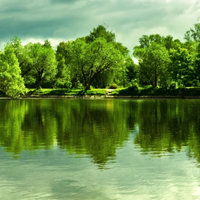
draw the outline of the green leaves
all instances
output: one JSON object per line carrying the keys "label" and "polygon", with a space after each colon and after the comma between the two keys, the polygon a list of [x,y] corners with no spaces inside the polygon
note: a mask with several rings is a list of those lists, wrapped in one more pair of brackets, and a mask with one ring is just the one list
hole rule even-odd
{"label": "green leaves", "polygon": [[107,31],[105,27],[103,25],[99,25],[96,29],[95,27],[91,33],[90,31],[90,35],[85,37],[85,41],[88,43],[90,43],[94,41],[98,38],[104,38],[108,43],[113,42],[111,43],[115,42],[115,34],[111,32],[113,31]]}
{"label": "green leaves", "polygon": [[200,40],[200,23],[196,23],[195,25],[194,23],[194,29],[191,29],[186,32],[185,35],[184,39],[188,42],[192,41],[193,40],[197,42]]}
{"label": "green leaves", "polygon": [[150,42],[148,46],[144,48],[140,47],[139,46],[135,48],[133,54],[139,61],[139,69],[140,79],[144,79],[141,81],[147,82],[153,86],[154,87],[156,87],[161,79],[165,80],[168,78],[169,72],[169,65],[170,61],[168,52],[166,48],[161,45],[154,42]]}
{"label": "green leaves", "polygon": [[34,77],[36,83],[38,88],[40,87],[41,83],[41,81],[48,81],[54,78],[57,72],[57,63],[54,50],[53,50],[51,46],[46,42],[43,46],[39,43],[34,43],[36,44],[29,43],[26,47],[29,53],[28,53],[31,60],[32,60],[32,64],[30,67],[30,73],[32,77]]}
{"label": "green leaves", "polygon": [[189,53],[187,49],[179,47],[179,48],[171,50],[170,53],[170,58],[172,62],[171,64],[172,78],[177,82],[179,79],[179,82],[185,86],[187,82],[188,82],[192,79],[191,75],[195,73],[194,72],[192,66],[192,57]]}
{"label": "green leaves", "polygon": [[97,75],[102,73],[112,68],[117,68],[118,66],[123,64],[124,59],[120,52],[113,47],[115,46],[111,43],[105,42],[107,41],[103,38],[97,38],[97,39],[90,43],[89,44],[80,39],[78,39],[74,41],[68,45],[68,51],[70,55],[70,59],[71,58],[69,63],[71,70],[74,74],[73,76],[75,75],[82,78],[83,79],[83,83],[86,89],[89,89],[92,82],[96,77]]}
{"label": "green leaves", "polygon": [[[1,71],[2,69],[1,79],[9,82],[15,74],[20,74],[27,87],[71,87],[90,89],[90,86],[97,87],[106,87],[113,83],[125,87],[130,85],[132,81],[137,82],[142,86],[151,84],[153,87],[160,86],[168,87],[173,82],[179,83],[183,85],[197,85],[200,78],[200,54],[199,52],[200,24],[195,24],[194,28],[187,31],[185,35],[187,42],[182,44],[179,40],[175,40],[170,35],[163,37],[158,34],[144,35],[139,39],[139,45],[134,47],[133,56],[138,59],[138,66],[134,65],[133,61],[129,54],[129,50],[120,43],[115,41],[115,34],[111,31],[106,30],[104,26],[100,25],[93,29],[88,36],[79,38],[73,41],[61,42],[57,47],[56,53],[52,48],[50,43],[47,39],[44,44],[36,43],[34,44],[30,43],[24,46],[21,44],[21,40],[17,37],[12,38],[10,43],[5,51],[8,53],[1,53]],[[10,66],[13,66],[12,72],[10,75]],[[11,91],[19,90],[16,88]],[[14,52],[15,58],[12,56]]]}
{"label": "green leaves", "polygon": [[12,46],[11,45],[7,45],[5,48],[4,52],[0,54],[0,90],[4,92],[7,95],[11,97],[16,98],[20,96],[20,94],[24,94],[26,90],[24,85],[24,81],[22,77],[21,76],[21,70],[20,70],[18,61],[14,53],[14,50]]}

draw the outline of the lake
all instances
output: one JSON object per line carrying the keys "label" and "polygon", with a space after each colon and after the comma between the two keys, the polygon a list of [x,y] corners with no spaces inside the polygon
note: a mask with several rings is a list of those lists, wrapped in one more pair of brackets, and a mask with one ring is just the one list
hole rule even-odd
{"label": "lake", "polygon": [[7,200],[13,199],[18,200],[54,199],[87,200],[133,200],[164,199],[168,200],[179,199],[200,199],[200,100],[166,99],[133,100],[107,99],[92,100],[80,99],[37,99],[5,100],[1,99],[0,105],[0,199]]}

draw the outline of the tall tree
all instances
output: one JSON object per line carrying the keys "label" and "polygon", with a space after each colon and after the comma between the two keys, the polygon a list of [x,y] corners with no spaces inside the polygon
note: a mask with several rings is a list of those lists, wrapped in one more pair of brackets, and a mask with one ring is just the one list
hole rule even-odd
{"label": "tall tree", "polygon": [[186,32],[184,38],[187,42],[194,41],[198,42],[200,39],[200,23],[196,23],[195,25],[194,23],[194,29],[191,28],[191,29]]}
{"label": "tall tree", "polygon": [[133,55],[138,59],[139,63],[139,69],[140,77],[142,77],[144,82],[148,82],[150,84],[154,87],[158,86],[158,83],[161,79],[166,80],[168,75],[169,75],[169,65],[170,61],[168,52],[166,48],[154,42],[152,42],[145,48],[141,48],[140,46],[136,46],[134,49]]}
{"label": "tall tree", "polygon": [[56,81],[56,86],[59,82],[59,84],[63,83],[61,84],[66,87],[70,87],[71,85],[72,89],[74,87],[76,82],[77,82],[79,77],[78,76],[76,71],[70,69],[70,59],[71,61],[70,52],[70,43],[73,41],[70,41],[66,42],[60,42],[58,46],[57,45],[56,53],[56,57],[58,64],[57,69],[58,67],[58,71],[56,77],[57,79],[58,77],[58,81]]}
{"label": "tall tree", "polygon": [[115,34],[111,32],[113,31],[107,31],[105,27],[102,25],[98,25],[98,27],[93,29],[92,33],[91,31],[89,35],[90,36],[86,36],[85,39],[87,43],[91,43],[92,42],[98,38],[100,38],[100,37],[105,39],[108,43],[111,42],[115,42]]}
{"label": "tall tree", "polygon": [[21,95],[19,94],[24,94],[26,90],[24,85],[24,81],[22,77],[21,76],[21,71],[19,67],[19,64],[14,52],[14,47],[13,49],[12,45],[8,44],[5,48],[3,53],[0,53],[0,90],[4,92],[5,94],[14,98],[18,97]]}
{"label": "tall tree", "polygon": [[194,23],[194,27],[192,30],[192,28],[185,33],[185,37],[183,38],[187,41],[184,43],[184,47],[187,48],[188,51],[191,56],[192,56],[193,60],[192,66],[194,70],[194,72],[195,80],[193,80],[193,83],[196,79],[197,86],[199,83],[198,83],[200,80],[200,47],[200,23],[196,23],[195,25]]}
{"label": "tall tree", "polygon": [[75,41],[71,43],[71,50],[70,52],[71,56],[71,60],[70,64],[74,69],[76,71],[80,73],[83,79],[83,83],[86,89],[90,89],[91,84],[98,74],[99,74],[112,68],[116,68],[123,64],[124,58],[119,51],[115,49],[112,43],[108,43],[104,38],[98,38],[91,43],[89,44],[86,43],[82,40],[78,39]]}
{"label": "tall tree", "polygon": [[126,68],[126,78],[128,82],[130,82],[136,79],[137,77],[137,69],[135,64],[134,63],[134,62],[130,56],[127,60],[126,58],[126,64],[125,62]]}
{"label": "tall tree", "polygon": [[70,88],[71,86],[70,73],[69,69],[66,65],[65,63],[65,59],[64,58],[58,62],[57,67],[57,72],[54,78],[53,79],[53,85],[54,87],[63,88]]}
{"label": "tall tree", "polygon": [[[90,35],[85,37],[85,39],[86,43],[90,43],[93,42],[100,37],[105,39],[108,43],[112,43],[114,45],[115,49],[119,50],[124,57],[127,58],[129,57],[129,50],[124,46],[120,43],[115,41],[115,35],[112,31],[108,31],[105,26],[101,25],[99,25],[96,29],[95,27],[91,33],[90,31]],[[112,70],[113,69],[107,70],[106,74],[105,72],[98,74],[95,78],[95,80],[101,80],[103,81],[95,81],[95,82],[98,86],[97,82],[99,83],[99,82],[103,83],[104,87],[106,85],[108,85],[113,82],[117,83],[119,85],[126,85],[125,74],[126,74],[126,70],[125,65],[122,65],[117,68],[118,69]]]}
{"label": "tall tree", "polygon": [[113,71],[112,70],[113,78],[113,82],[124,87],[128,86],[127,85],[127,79],[126,75],[127,69],[127,59],[128,61],[130,57],[129,53],[129,49],[128,51],[127,47],[123,46],[122,44],[118,42],[114,42],[113,44],[116,50],[120,51],[120,52],[123,56],[125,60],[124,64],[120,65],[118,68]]}
{"label": "tall tree", "polygon": [[21,69],[21,76],[25,79],[25,83],[30,81],[27,80],[31,77],[29,77],[29,72],[31,71],[33,63],[31,58],[30,57],[29,53],[29,49],[28,49],[22,45],[21,40],[17,37],[13,37],[11,40],[11,44],[14,50],[14,52],[18,60],[20,69]]}
{"label": "tall tree", "polygon": [[139,39],[140,44],[140,48],[145,48],[149,47],[149,45],[153,42],[157,43],[158,44],[163,44],[164,40],[164,37],[163,37],[158,34],[153,34],[151,35],[144,35],[140,38]]}
{"label": "tall tree", "polygon": [[193,61],[193,65],[196,78],[196,79],[199,83],[200,79],[200,43],[197,43],[195,46],[195,50],[196,50],[193,54],[193,59],[194,57]]}
{"label": "tall tree", "polygon": [[193,58],[191,54],[189,54],[188,50],[180,47],[176,49],[171,49],[170,54],[171,64],[170,66],[172,74],[172,79],[177,82],[179,83],[179,85],[187,86],[191,86],[194,78],[194,68],[192,64],[193,60]]}
{"label": "tall tree", "polygon": [[44,81],[48,81],[52,80],[55,76],[57,72],[57,63],[54,50],[53,50],[51,46],[47,45],[43,45],[39,43],[35,43],[35,44],[30,43],[26,46],[29,51],[30,58],[32,59],[33,65],[31,69],[31,73],[34,78],[38,89],[41,85],[41,82]]}

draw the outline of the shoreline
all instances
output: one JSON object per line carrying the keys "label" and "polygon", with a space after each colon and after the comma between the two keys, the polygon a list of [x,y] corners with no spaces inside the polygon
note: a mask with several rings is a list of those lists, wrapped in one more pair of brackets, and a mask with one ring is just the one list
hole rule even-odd
{"label": "shoreline", "polygon": [[[113,95],[29,95],[25,96],[22,96],[18,98],[14,99],[16,100],[23,99],[200,99],[200,96],[131,96]],[[1,95],[0,100],[6,99],[12,99],[14,98],[3,96],[2,97]]]}

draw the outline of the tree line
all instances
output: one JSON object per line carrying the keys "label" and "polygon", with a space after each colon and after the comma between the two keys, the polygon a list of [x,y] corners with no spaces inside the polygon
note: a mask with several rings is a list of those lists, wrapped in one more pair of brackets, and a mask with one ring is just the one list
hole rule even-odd
{"label": "tree line", "polygon": [[[10,97],[17,97],[21,94],[26,94],[26,88],[38,88],[42,87],[49,88],[83,88],[87,90],[91,88],[105,88],[110,86],[115,87],[119,86],[124,87],[134,87],[150,85],[153,87],[160,87],[171,88],[193,86],[199,86],[200,72],[200,24],[195,24],[193,30],[192,28],[185,33],[184,42],[174,38],[170,35],[165,37],[158,34],[150,35],[143,35],[139,40],[139,45],[134,47],[132,55],[129,51],[128,48],[116,41],[115,35],[112,31],[108,31],[104,26],[100,25],[93,29],[88,36],[65,42],[60,42],[55,50],[47,39],[44,44],[38,43],[29,43],[23,46],[20,38],[14,36],[11,40],[0,53],[0,90]],[[133,62],[133,56],[138,59],[138,65]]]}

